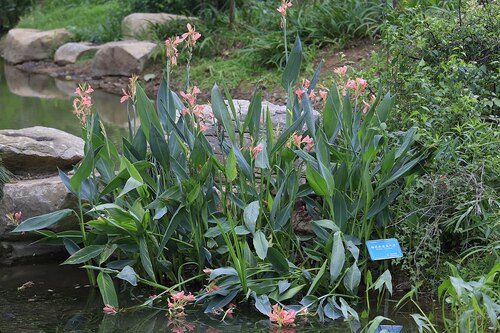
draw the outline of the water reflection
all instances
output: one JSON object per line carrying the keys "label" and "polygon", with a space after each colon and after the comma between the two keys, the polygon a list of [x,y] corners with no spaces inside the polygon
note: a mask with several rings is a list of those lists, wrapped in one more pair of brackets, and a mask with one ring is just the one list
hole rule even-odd
{"label": "water reflection", "polygon": [[[79,136],[82,132],[78,119],[71,113],[72,101],[77,83],[73,81],[67,81],[56,79],[48,75],[32,74],[22,71],[13,66],[3,64],[0,60],[0,129],[16,129],[40,125],[41,126],[54,127]],[[100,115],[107,128],[110,135],[115,142],[119,142],[121,136],[124,132],[123,128],[127,121],[126,105],[119,103],[120,96],[96,90],[93,95],[93,102],[95,109]]]}

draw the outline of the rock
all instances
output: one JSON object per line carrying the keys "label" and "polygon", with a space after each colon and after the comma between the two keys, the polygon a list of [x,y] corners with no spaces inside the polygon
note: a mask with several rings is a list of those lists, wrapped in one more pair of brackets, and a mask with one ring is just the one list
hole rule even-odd
{"label": "rock", "polygon": [[170,21],[175,20],[196,20],[197,18],[193,17],[189,17],[164,13],[136,13],[126,16],[122,21],[122,35],[127,38],[141,38],[145,37],[147,38],[149,34],[148,29],[155,24],[163,24]]}
{"label": "rock", "polygon": [[47,75],[30,73],[20,70],[14,66],[5,64],[4,68],[5,80],[10,91],[16,95],[26,97],[49,98],[53,98],[66,99],[68,95],[60,91],[56,84],[55,79]]}
{"label": "rock", "polygon": [[[4,188],[4,195],[0,203],[0,240],[33,239],[37,234],[27,232],[24,235],[19,233],[10,233],[15,227],[6,215],[16,212],[22,211],[21,222],[32,217],[45,214],[65,208],[77,208],[77,203],[76,199],[67,189],[58,176],[54,176],[48,178],[38,179],[20,180],[6,184]],[[54,225],[50,229],[56,231],[79,228],[75,216],[70,216],[69,218]]]}
{"label": "rock", "polygon": [[41,258],[47,259],[48,258],[58,256],[56,257],[62,256],[65,250],[63,246],[54,246],[43,244],[34,244],[30,242],[10,242],[0,241],[0,266],[9,266],[14,264],[36,262],[40,264]]}
{"label": "rock", "polygon": [[50,58],[50,52],[62,44],[72,36],[66,29],[58,29],[45,31],[34,29],[11,29],[8,33],[5,42],[3,55],[6,61],[15,64],[28,61],[41,60]]}
{"label": "rock", "polygon": [[10,171],[15,174],[57,172],[57,168],[64,169],[69,169],[83,158],[84,141],[80,138],[60,130],[46,127],[38,126],[16,130],[0,130],[0,156],[3,160],[5,167]]}
{"label": "rock", "polygon": [[72,64],[76,63],[79,58],[84,55],[95,51],[99,49],[99,46],[94,45],[90,43],[85,42],[77,43],[72,42],[70,43],[66,43],[59,47],[55,53],[54,58],[55,63],[61,65]]}
{"label": "rock", "polygon": [[92,69],[93,74],[97,76],[114,75],[130,76],[133,74],[140,74],[143,70],[146,62],[156,47],[156,43],[132,40],[104,43],[94,57]]}

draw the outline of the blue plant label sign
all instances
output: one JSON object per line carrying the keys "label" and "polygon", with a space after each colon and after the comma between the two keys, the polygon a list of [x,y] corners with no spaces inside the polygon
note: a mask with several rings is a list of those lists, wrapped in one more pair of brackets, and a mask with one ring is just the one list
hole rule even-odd
{"label": "blue plant label sign", "polygon": [[389,239],[383,239],[366,241],[366,245],[368,249],[369,254],[372,261],[399,258],[403,256],[403,254],[399,243],[397,239],[393,238]]}
{"label": "blue plant label sign", "polygon": [[381,325],[373,332],[378,333],[399,333],[402,331],[403,327],[402,325]]}

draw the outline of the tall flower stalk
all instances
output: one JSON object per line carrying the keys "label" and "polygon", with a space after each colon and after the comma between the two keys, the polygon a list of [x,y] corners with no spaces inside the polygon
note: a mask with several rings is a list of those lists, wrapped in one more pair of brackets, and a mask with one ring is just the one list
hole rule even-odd
{"label": "tall flower stalk", "polygon": [[277,10],[281,15],[281,23],[280,23],[282,30],[283,28],[284,37],[285,55],[286,63],[288,63],[288,56],[287,35],[287,22],[286,17],[287,9],[293,6],[292,1],[293,0],[282,0],[281,4],[277,9]]}

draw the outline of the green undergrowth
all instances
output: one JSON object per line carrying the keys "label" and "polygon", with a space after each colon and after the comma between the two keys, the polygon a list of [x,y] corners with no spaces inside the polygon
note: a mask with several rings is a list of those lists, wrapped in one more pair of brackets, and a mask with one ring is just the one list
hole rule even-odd
{"label": "green undergrowth", "polygon": [[95,42],[104,42],[119,39],[121,34],[120,30],[121,20],[127,13],[128,8],[119,1],[114,0],[108,1],[101,1],[97,0],[89,1],[48,1],[42,5],[37,5],[27,14],[21,17],[17,27],[22,28],[33,28],[45,30],[60,28],[66,28],[74,34],[73,40],[81,40]]}

